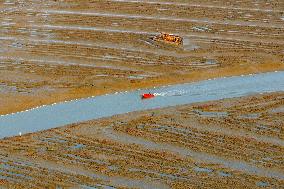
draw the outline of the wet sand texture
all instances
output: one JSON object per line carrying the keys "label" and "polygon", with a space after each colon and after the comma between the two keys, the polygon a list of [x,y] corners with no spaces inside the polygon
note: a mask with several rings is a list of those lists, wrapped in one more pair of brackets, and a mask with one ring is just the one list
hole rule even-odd
{"label": "wet sand texture", "polygon": [[284,93],[271,93],[262,95],[185,105],[141,112],[137,112],[75,124],[51,130],[0,140],[0,176],[1,186],[5,188],[89,188],[93,187],[98,188],[258,188],[262,187],[273,188],[282,188],[284,184],[284,164],[283,159],[284,147],[284,134],[283,129],[284,119]]}
{"label": "wet sand texture", "polygon": [[[68,0],[58,1],[45,0],[35,2],[30,0],[22,1],[3,0],[0,6],[0,33],[0,114],[9,113],[35,107],[39,105],[112,92],[167,84],[193,81],[217,77],[277,70],[283,70],[284,25],[283,16],[284,5],[282,1],[257,2],[251,1],[201,1],[135,1],[125,0],[121,1],[111,0],[89,1]],[[182,47],[153,41],[149,39],[160,32],[174,33],[184,38]]]}

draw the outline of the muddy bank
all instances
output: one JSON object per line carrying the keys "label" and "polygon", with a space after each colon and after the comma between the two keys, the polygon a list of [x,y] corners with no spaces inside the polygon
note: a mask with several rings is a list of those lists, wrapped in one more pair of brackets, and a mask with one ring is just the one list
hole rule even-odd
{"label": "muddy bank", "polygon": [[[223,1],[213,2],[205,1],[201,2],[167,1],[87,1],[83,3],[79,1],[42,1],[35,3],[31,1],[13,1],[5,0],[1,6],[0,25],[1,36],[0,41],[0,114],[5,114],[31,108],[44,104],[120,91],[201,80],[218,77],[263,72],[278,70],[284,70],[283,61],[283,19],[282,2],[274,1],[263,3]],[[176,33],[184,38],[183,46],[174,46],[150,41],[152,37],[160,32]]]}
{"label": "muddy bank", "polygon": [[126,90],[128,91],[138,89],[157,87],[170,84],[174,84],[191,82],[204,80],[212,78],[225,77],[246,74],[254,73],[267,72],[277,70],[284,70],[284,66],[281,64],[264,64],[258,67],[252,66],[244,66],[243,68],[237,67],[209,69],[210,70],[203,70],[191,71],[191,73],[184,75],[174,75],[170,74],[170,76],[158,76],[153,78],[141,79],[140,80],[130,79],[118,81],[94,80],[90,81],[90,83],[85,83],[81,84],[81,80],[76,84],[84,86],[75,87],[71,87],[55,88],[49,91],[44,90],[44,89],[33,92],[34,89],[29,87],[26,89],[32,92],[22,92],[16,90],[12,92],[4,92],[0,94],[1,97],[0,102],[0,113],[4,114],[21,111],[27,109],[33,108],[38,106],[50,104],[63,101],[87,97],[97,95],[107,94]]}
{"label": "muddy bank", "polygon": [[2,187],[24,188],[37,187],[78,187],[149,188],[198,188],[202,187],[219,188],[242,188],[246,187],[255,188],[263,187],[280,188],[284,183],[283,160],[282,156],[284,152],[283,135],[284,114],[283,110],[284,98],[283,93],[270,93],[268,94],[186,105],[141,112],[135,112],[123,115],[80,123],[36,133],[0,140],[0,154],[1,158],[0,167],[0,175]]}

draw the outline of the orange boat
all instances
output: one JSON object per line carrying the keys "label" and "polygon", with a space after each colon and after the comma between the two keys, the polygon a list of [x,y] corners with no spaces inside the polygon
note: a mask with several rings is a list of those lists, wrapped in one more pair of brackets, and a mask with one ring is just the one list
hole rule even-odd
{"label": "orange boat", "polygon": [[145,93],[141,95],[142,99],[146,99],[155,97],[155,95],[150,93]]}
{"label": "orange boat", "polygon": [[160,34],[154,37],[153,36],[153,40],[159,40],[175,44],[180,45],[184,44],[183,43],[183,38],[179,36],[172,34],[164,33],[160,33]]}

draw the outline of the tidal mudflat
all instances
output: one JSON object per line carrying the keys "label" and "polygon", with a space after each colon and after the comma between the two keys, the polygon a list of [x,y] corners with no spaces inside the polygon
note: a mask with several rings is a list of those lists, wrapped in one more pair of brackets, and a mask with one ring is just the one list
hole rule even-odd
{"label": "tidal mudflat", "polygon": [[[32,108],[36,106],[119,91],[195,81],[211,78],[279,70],[284,70],[283,57],[284,40],[283,1],[260,2],[248,1],[226,1],[222,0],[214,1],[185,1],[181,0],[167,1],[155,1],[109,0],[91,1],[65,0],[59,1],[47,0],[37,1],[3,0],[0,6],[0,76],[0,113],[4,114]],[[160,32],[173,33],[183,37],[184,41],[182,46],[178,47],[161,43],[154,43],[149,39]]]}
{"label": "tidal mudflat", "polygon": [[268,93],[261,95],[191,104],[139,112],[135,112],[69,125],[54,129],[1,140],[0,158],[0,180],[3,188],[142,188],[257,188],[261,187],[280,188],[284,185],[284,163],[283,159],[284,149],[284,133],[283,129],[284,117],[284,92],[281,93]]}
{"label": "tidal mudflat", "polygon": [[[206,80],[218,78],[284,70],[284,1],[264,1],[205,0],[199,1],[175,0],[171,1],[163,0],[95,0],[91,1],[67,0],[1,0],[0,7],[0,115],[23,111],[45,105],[112,93]],[[284,92],[275,92],[221,100],[203,102],[119,115],[82,122],[78,120],[61,127],[0,140],[0,188],[176,188],[284,188],[283,138],[284,116]],[[183,37],[183,45],[176,46],[150,40],[161,32],[172,33]],[[29,127],[34,127],[40,123],[32,122]]]}

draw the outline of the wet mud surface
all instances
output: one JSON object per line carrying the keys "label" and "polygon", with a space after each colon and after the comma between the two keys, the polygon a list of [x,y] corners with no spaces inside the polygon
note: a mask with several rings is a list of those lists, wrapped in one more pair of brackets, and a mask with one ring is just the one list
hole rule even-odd
{"label": "wet mud surface", "polygon": [[[284,70],[284,3],[280,1],[213,1],[159,0],[154,1],[116,0],[83,1],[73,0],[25,0],[1,0],[0,8],[0,115],[32,108],[41,105],[114,92],[208,79],[226,76]],[[284,186],[284,136],[283,132],[284,120],[284,93],[272,93],[256,96],[231,99],[138,112],[75,124],[40,132],[0,140],[0,188],[180,188],[280,188]],[[181,47],[150,40],[160,32],[173,33],[182,37],[185,41]]]}
{"label": "wet mud surface", "polygon": [[[217,1],[184,1],[180,0],[170,1],[134,1],[130,0],[70,1],[37,1],[3,0],[0,6],[0,76],[0,113],[4,114],[31,108],[39,105],[112,92],[133,89],[151,87],[160,85],[187,82],[217,77],[279,70],[283,70],[284,27],[283,14],[284,5],[282,1]],[[152,41],[151,38],[161,32],[176,33],[184,38],[183,46],[176,46]]]}
{"label": "wet mud surface", "polygon": [[3,188],[65,188],[195,188],[281,188],[284,183],[284,163],[283,159],[284,149],[284,134],[283,130],[284,122],[284,93],[279,92],[247,97],[237,98],[178,106],[140,112],[135,112],[71,125],[36,133],[0,140],[0,180]]}

